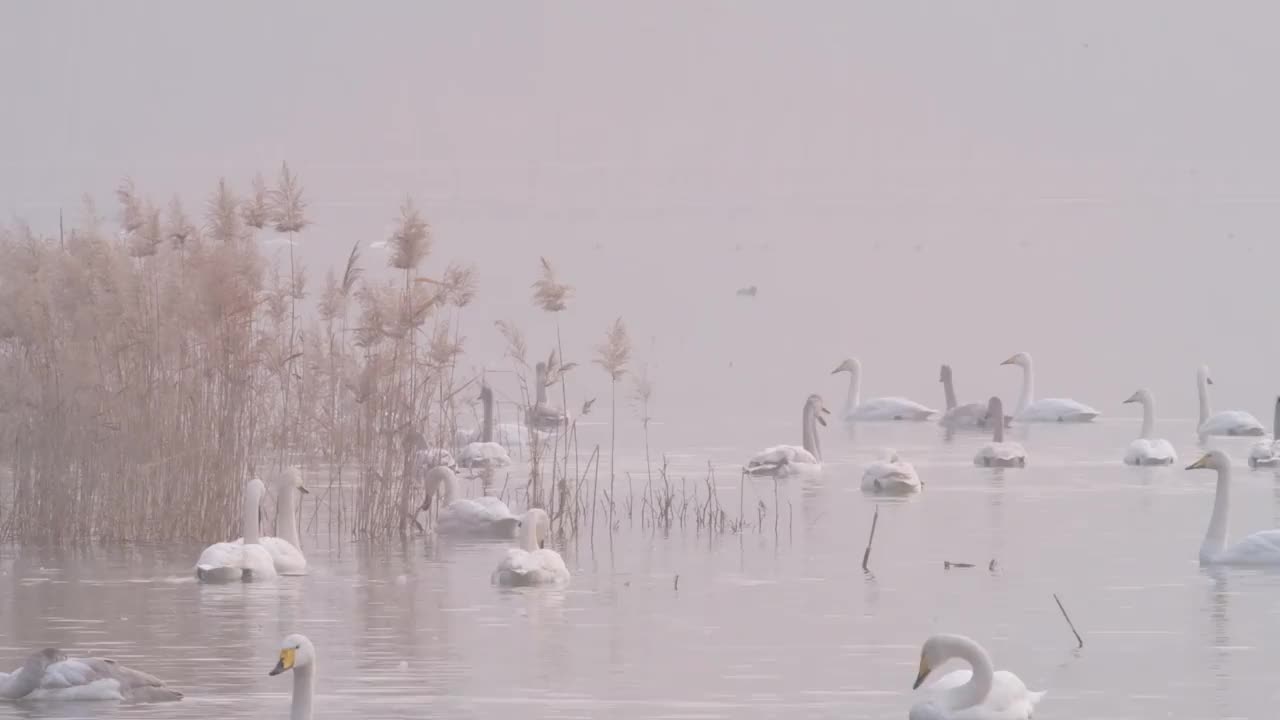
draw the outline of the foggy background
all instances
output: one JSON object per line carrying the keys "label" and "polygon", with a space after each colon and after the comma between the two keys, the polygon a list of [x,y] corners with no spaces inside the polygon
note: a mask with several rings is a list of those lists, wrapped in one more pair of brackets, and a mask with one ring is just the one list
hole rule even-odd
{"label": "foggy background", "polygon": [[[56,236],[60,207],[73,226],[88,192],[103,216],[115,221],[114,188],[127,175],[160,205],[177,192],[194,215],[223,175],[242,193],[259,170],[271,183],[286,159],[305,185],[311,221],[299,245],[313,295],[358,239],[368,269],[383,268],[387,255],[368,246],[389,236],[403,196],[412,195],[434,227],[435,250],[420,272],[429,277],[454,258],[479,265],[480,294],[464,316],[468,366],[507,367],[493,320],[513,319],[525,330],[533,356],[544,356],[555,340],[553,320],[528,301],[540,254],[577,290],[562,320],[567,360],[588,361],[616,315],[626,319],[635,345],[633,369],[647,364],[657,387],[654,417],[797,416],[806,393],[820,391],[833,411],[842,405],[846,380],[828,374],[847,355],[862,358],[864,397],[899,393],[941,408],[938,363],[952,363],[962,403],[997,392],[1016,402],[1021,372],[996,365],[1017,350],[1034,353],[1038,396],[1076,397],[1113,419],[1141,414],[1118,404],[1140,385],[1152,388],[1162,417],[1195,415],[1195,367],[1208,362],[1215,376],[1215,409],[1248,409],[1269,425],[1278,378],[1273,313],[1280,128],[1278,7],[1262,2],[1211,6],[1163,2],[1031,4],[666,2],[270,3],[49,2],[0,4],[0,214]],[[608,375],[592,365],[574,372],[574,394],[608,396]],[[755,284],[757,298],[736,298],[735,289]]]}

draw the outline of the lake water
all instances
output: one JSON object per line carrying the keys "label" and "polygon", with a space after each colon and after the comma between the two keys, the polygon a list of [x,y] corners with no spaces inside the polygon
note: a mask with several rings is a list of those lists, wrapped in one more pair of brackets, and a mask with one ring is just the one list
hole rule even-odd
{"label": "lake water", "polygon": [[[1029,448],[1025,470],[987,471],[970,465],[982,435],[962,435],[947,443],[933,424],[860,426],[854,439],[838,426],[822,430],[827,463],[822,475],[777,482],[767,479],[741,480],[735,469],[753,451],[771,443],[799,441],[797,423],[756,424],[737,434],[716,426],[653,426],[653,446],[668,451],[674,477],[686,476],[690,493],[713,461],[721,504],[736,519],[740,505],[751,527],[741,533],[709,534],[677,523],[668,534],[623,521],[611,538],[603,529],[559,547],[574,575],[568,589],[500,590],[489,584],[502,544],[453,544],[419,535],[404,541],[337,544],[321,533],[303,537],[312,572],[268,584],[201,586],[189,572],[201,546],[79,549],[0,548],[0,665],[17,666],[30,651],[50,645],[78,654],[103,654],[160,676],[188,695],[180,704],[125,706],[107,704],[0,706],[0,717],[285,718],[288,714],[290,678],[269,676],[283,635],[302,631],[314,641],[319,654],[317,718],[902,718],[908,711],[921,642],[934,631],[969,634],[1032,688],[1050,691],[1037,712],[1041,718],[1214,718],[1271,716],[1280,661],[1280,572],[1201,570],[1196,559],[1213,500],[1214,473],[1180,469],[1198,457],[1191,421],[1165,421],[1160,428],[1182,455],[1174,468],[1134,469],[1118,461],[1138,422],[1113,419],[1086,426],[1038,426],[1013,433]],[[1280,484],[1270,472],[1250,472],[1244,462],[1250,440],[1219,441],[1237,460],[1232,535],[1280,525]],[[921,495],[904,500],[870,498],[857,490],[862,468],[886,444],[914,463],[927,486]],[[629,430],[619,469],[644,474],[643,447]],[[881,514],[867,574],[859,567],[876,506]],[[1079,650],[1052,594],[1060,596],[1086,643]],[[607,425],[584,428],[584,445],[607,440]],[[944,561],[973,563],[973,568],[944,569]]]}

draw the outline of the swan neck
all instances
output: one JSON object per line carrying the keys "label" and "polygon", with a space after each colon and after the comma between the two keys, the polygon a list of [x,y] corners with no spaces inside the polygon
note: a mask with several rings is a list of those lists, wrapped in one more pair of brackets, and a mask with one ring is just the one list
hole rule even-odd
{"label": "swan neck", "polygon": [[957,402],[952,379],[949,373],[943,378],[946,411],[950,411],[957,407]]}
{"label": "swan neck", "polygon": [[278,532],[279,537],[296,547],[300,547],[296,510],[296,495],[299,491],[290,483],[280,490],[279,501],[279,512],[283,515]]}
{"label": "swan neck", "polygon": [[1149,396],[1142,398],[1143,414],[1143,420],[1140,438],[1151,439],[1154,433],[1154,406],[1153,399]]}
{"label": "swan neck", "polygon": [[452,504],[457,497],[459,493],[458,483],[456,475],[449,470],[444,473],[443,490],[443,503],[442,507],[446,507]]}
{"label": "swan neck", "polygon": [[1003,443],[1005,436],[1005,427],[1003,411],[998,405],[995,412],[989,414],[988,422],[991,422],[993,427],[993,443]]}
{"label": "swan neck", "polygon": [[545,383],[546,375],[546,369],[540,365],[536,368],[536,406],[540,406],[545,405],[547,398]]}
{"label": "swan neck", "polygon": [[1018,413],[1022,413],[1029,407],[1033,400],[1034,390],[1033,371],[1029,360],[1022,366],[1023,376],[1023,384],[1017,408]]}
{"label": "swan neck", "polygon": [[246,487],[244,494],[242,513],[242,536],[244,544],[258,544],[260,539],[259,517],[260,495],[254,483]]}
{"label": "swan neck", "polygon": [[11,674],[0,683],[0,698],[11,700],[16,700],[24,697],[39,687],[44,675],[44,664],[40,662],[34,662],[29,659],[20,670]]}
{"label": "swan neck", "polygon": [[538,549],[537,536],[538,529],[536,520],[526,515],[521,527],[520,547],[526,551],[532,553]]}
{"label": "swan neck", "polygon": [[1280,398],[1278,398],[1276,404],[1273,419],[1273,431],[1272,435],[1274,439],[1280,440]]}
{"label": "swan neck", "polygon": [[1205,378],[1202,374],[1198,379],[1199,415],[1199,425],[1203,425],[1211,414],[1211,408],[1208,385]]}
{"label": "swan neck", "polygon": [[1213,510],[1210,523],[1200,553],[1201,561],[1211,560],[1223,552],[1226,546],[1226,539],[1228,530],[1230,495],[1231,472],[1229,468],[1218,469],[1218,477]]}
{"label": "swan neck", "polygon": [[493,401],[492,392],[487,389],[482,394],[483,420],[481,439],[482,442],[493,442]]}
{"label": "swan neck", "polygon": [[313,680],[313,674],[315,667],[314,657],[310,663],[302,667],[296,667],[293,671],[294,676],[293,685],[293,696],[290,716],[291,720],[311,720],[314,687]]}
{"label": "swan neck", "polygon": [[990,658],[984,649],[971,640],[964,638],[954,638],[952,646],[952,656],[964,660],[972,667],[972,676],[967,683],[947,691],[949,698],[947,705],[951,710],[958,710],[976,705],[984,701],[990,693],[993,682],[994,671]]}
{"label": "swan neck", "polygon": [[860,373],[856,367],[850,371],[850,379],[847,392],[845,407],[845,414],[847,415],[855,410],[860,405]]}
{"label": "swan neck", "polygon": [[818,439],[816,417],[817,409],[813,403],[806,403],[802,415],[802,444],[805,450],[813,454],[816,459],[822,460],[820,444]]}

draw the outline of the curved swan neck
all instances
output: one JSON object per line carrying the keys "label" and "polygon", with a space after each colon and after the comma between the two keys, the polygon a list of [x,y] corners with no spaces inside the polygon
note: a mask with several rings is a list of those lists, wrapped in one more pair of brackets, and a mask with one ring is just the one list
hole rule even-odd
{"label": "curved swan neck", "polygon": [[247,485],[244,495],[242,521],[242,536],[244,544],[258,544],[260,539],[259,512],[262,489],[261,481],[254,480]]}
{"label": "curved swan neck", "polygon": [[1280,440],[1280,397],[1277,397],[1273,419],[1273,431],[1272,435],[1274,440]]}
{"label": "curved swan neck", "polygon": [[1207,375],[1203,370],[1198,373],[1197,379],[1198,383],[1199,411],[1199,425],[1203,425],[1212,413],[1210,401]]}
{"label": "curved swan neck", "polygon": [[487,385],[482,388],[480,397],[482,402],[483,412],[483,421],[481,437],[481,442],[493,442],[493,398],[491,389]]}
{"label": "curved swan neck", "polygon": [[1228,530],[1230,495],[1231,472],[1229,467],[1218,469],[1218,477],[1213,510],[1210,523],[1200,551],[1200,558],[1202,562],[1211,560],[1220,554],[1225,549]]}
{"label": "curved swan neck", "polygon": [[813,402],[806,402],[802,414],[802,446],[821,462],[822,459],[820,445],[818,438],[816,421],[817,407]]}
{"label": "curved swan neck", "polygon": [[538,536],[538,520],[526,514],[520,529],[520,541],[519,546],[526,551],[532,553],[538,549],[537,534]]}
{"label": "curved swan neck", "polygon": [[535,367],[536,383],[536,405],[539,406],[545,405],[547,400],[546,385],[546,377],[547,373],[546,364],[542,362],[538,362]]}
{"label": "curved swan neck", "polygon": [[846,398],[845,411],[846,415],[856,409],[860,404],[860,364],[855,360],[848,371],[850,375],[850,379]]}
{"label": "curved swan neck", "polygon": [[949,658],[958,658],[968,663],[972,669],[972,676],[967,683],[946,691],[947,705],[950,709],[957,710],[973,706],[983,701],[990,693],[993,682],[994,671],[990,658],[984,649],[975,642],[967,638],[959,636],[945,637],[944,647]]}
{"label": "curved swan neck", "polygon": [[1145,439],[1152,439],[1154,431],[1154,404],[1152,396],[1148,393],[1144,393],[1141,397],[1141,402],[1143,409],[1143,420],[1140,438]]}
{"label": "curved swan neck", "polygon": [[942,380],[944,388],[946,410],[949,411],[957,408],[957,403],[951,372],[948,370],[944,371]]}
{"label": "curved swan neck", "polygon": [[300,547],[296,510],[296,495],[298,491],[291,482],[280,488],[279,493],[279,511],[283,516],[279,522],[278,536],[296,547]]}
{"label": "curved swan neck", "polygon": [[1034,384],[1031,360],[1028,358],[1025,363],[1021,366],[1023,373],[1023,384],[1017,408],[1018,413],[1022,413],[1029,407],[1033,400],[1034,394]]}
{"label": "curved swan neck", "polygon": [[996,444],[1004,442],[1005,425],[1002,402],[998,397],[994,397],[989,401],[988,410],[988,422],[992,423],[993,431],[993,440]]}
{"label": "curved swan neck", "polygon": [[311,720],[314,688],[313,677],[316,662],[313,656],[310,663],[301,667],[296,667],[293,671],[293,695],[290,716],[290,720]]}

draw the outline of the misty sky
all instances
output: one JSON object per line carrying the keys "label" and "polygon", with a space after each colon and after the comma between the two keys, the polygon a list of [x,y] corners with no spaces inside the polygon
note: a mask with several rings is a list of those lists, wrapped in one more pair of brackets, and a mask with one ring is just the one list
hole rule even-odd
{"label": "misty sky", "polygon": [[[305,183],[313,221],[301,248],[315,285],[352,247],[384,239],[406,192],[425,209],[438,238],[427,276],[453,258],[480,265],[480,295],[465,317],[471,365],[501,366],[495,318],[519,321],[538,355],[551,347],[555,325],[527,302],[539,254],[554,260],[578,293],[562,325],[569,359],[585,360],[615,315],[624,317],[658,385],[657,416],[698,411],[797,415],[806,393],[819,391],[837,408],[845,385],[827,374],[848,354],[863,359],[866,394],[902,394],[940,406],[937,365],[952,363],[962,402],[997,393],[1016,401],[1019,373],[996,365],[1018,349],[1035,354],[1039,395],[1076,397],[1113,417],[1139,414],[1118,404],[1141,384],[1152,388],[1164,416],[1195,413],[1195,366],[1211,364],[1217,409],[1246,408],[1269,424],[1280,375],[1273,317],[1280,222],[1279,6],[1269,3],[1082,2],[1078,3],[701,2],[0,3],[0,213],[56,234],[59,207],[74,221],[87,192],[114,218],[112,190],[125,175],[162,204],[175,192],[194,210],[222,175],[241,188],[287,159]],[[584,367],[576,381],[587,396],[607,391],[604,371]],[[755,300],[737,298],[735,289],[757,284]],[[386,256],[366,248],[366,265],[381,266]]]}

